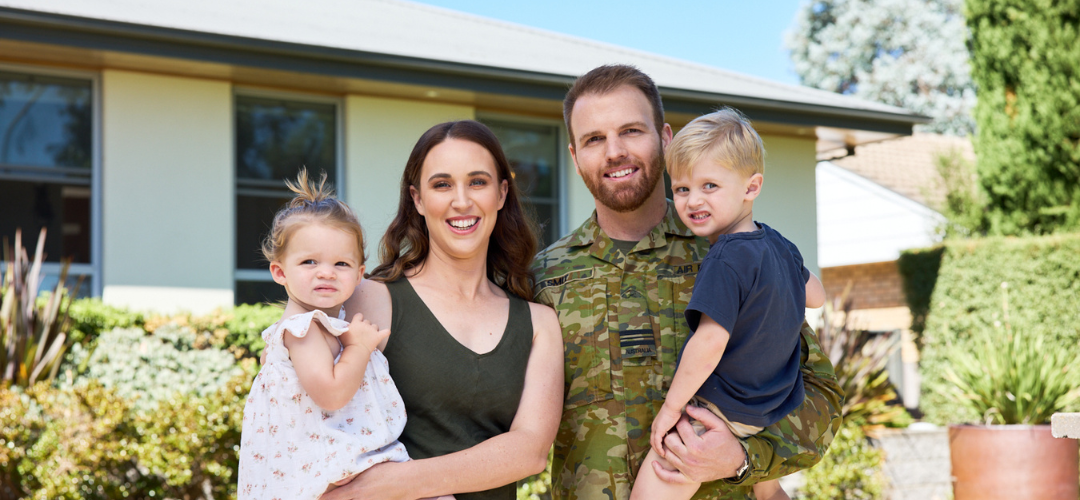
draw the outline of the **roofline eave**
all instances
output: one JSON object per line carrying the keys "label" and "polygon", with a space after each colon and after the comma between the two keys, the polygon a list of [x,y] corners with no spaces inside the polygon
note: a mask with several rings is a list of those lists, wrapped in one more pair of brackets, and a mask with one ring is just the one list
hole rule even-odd
{"label": "roofline eave", "polygon": [[[362,51],[219,34],[97,19],[5,7],[0,7],[0,38],[54,45],[68,45],[93,49],[207,61],[227,64],[350,78],[362,78],[410,84],[429,85],[560,101],[577,76],[555,74]],[[667,111],[701,114],[724,104],[739,107],[753,119],[798,125],[821,126],[910,134],[912,125],[930,122],[928,117],[906,114],[665,87],[660,87]]]}

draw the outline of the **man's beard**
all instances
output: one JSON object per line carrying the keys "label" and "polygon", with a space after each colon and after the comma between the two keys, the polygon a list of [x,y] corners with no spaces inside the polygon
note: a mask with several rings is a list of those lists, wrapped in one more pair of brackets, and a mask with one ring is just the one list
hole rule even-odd
{"label": "man's beard", "polygon": [[622,213],[634,211],[642,206],[652,193],[663,176],[662,174],[665,168],[664,158],[662,154],[657,154],[647,166],[634,159],[631,163],[638,168],[639,178],[630,185],[617,187],[603,181],[603,172],[615,165],[608,164],[599,172],[596,178],[589,176],[582,176],[587,187],[597,201],[606,207],[614,211]]}

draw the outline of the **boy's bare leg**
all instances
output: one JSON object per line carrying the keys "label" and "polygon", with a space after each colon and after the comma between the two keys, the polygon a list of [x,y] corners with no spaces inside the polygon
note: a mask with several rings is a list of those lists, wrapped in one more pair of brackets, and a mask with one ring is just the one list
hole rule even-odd
{"label": "boy's bare leg", "polygon": [[655,499],[676,500],[682,499],[689,500],[698,489],[701,483],[674,484],[665,482],[658,477],[653,467],[653,461],[666,469],[671,470],[676,469],[651,449],[642,464],[632,488],[630,500],[651,500]]}
{"label": "boy's bare leg", "polygon": [[790,498],[781,487],[778,480],[772,480],[754,484],[753,489],[755,497],[759,500],[790,500]]}

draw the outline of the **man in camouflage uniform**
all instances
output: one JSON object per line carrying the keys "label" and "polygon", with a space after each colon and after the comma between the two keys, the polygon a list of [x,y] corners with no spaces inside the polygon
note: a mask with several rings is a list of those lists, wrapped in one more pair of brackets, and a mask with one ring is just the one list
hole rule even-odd
{"label": "man in camouflage uniform", "polygon": [[[684,226],[664,194],[662,150],[672,138],[655,85],[645,74],[628,66],[602,66],[577,79],[563,105],[575,167],[596,199],[596,213],[581,226],[540,253],[533,266],[537,276],[536,300],[556,309],[564,333],[566,386],[563,417],[555,443],[552,486],[555,499],[628,499],[635,475],[649,448],[649,429],[673,378],[677,356],[689,332],[683,316],[702,257],[708,253],[708,243]],[[801,361],[806,398],[801,406],[779,422],[748,438],[736,439],[718,417],[696,407],[686,410],[709,430],[699,438],[684,419],[666,440],[669,461],[694,480],[703,482],[694,499],[753,499],[751,484],[812,466],[821,458],[840,424],[839,411],[843,397],[830,363],[809,326],[804,323]],[[677,472],[659,472],[664,480],[686,480]]]}

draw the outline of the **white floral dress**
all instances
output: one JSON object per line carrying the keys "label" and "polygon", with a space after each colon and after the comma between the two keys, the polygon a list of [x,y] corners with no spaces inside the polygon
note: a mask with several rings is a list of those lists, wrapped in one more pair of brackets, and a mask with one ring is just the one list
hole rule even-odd
{"label": "white floral dress", "polygon": [[283,319],[264,331],[266,361],[253,383],[245,405],[239,462],[238,499],[317,499],[331,483],[361,472],[376,464],[388,461],[405,461],[409,458],[403,445],[397,440],[405,425],[406,415],[402,399],[389,375],[387,360],[379,350],[372,351],[361,388],[342,409],[327,411],[317,406],[301,386],[283,341],[285,332],[300,338],[306,335],[313,321],[318,321],[335,337],[348,330],[348,323],[340,319],[331,319],[321,311],[317,310]]}

